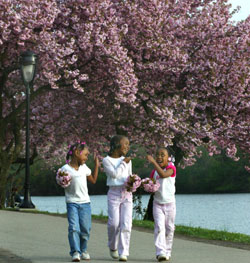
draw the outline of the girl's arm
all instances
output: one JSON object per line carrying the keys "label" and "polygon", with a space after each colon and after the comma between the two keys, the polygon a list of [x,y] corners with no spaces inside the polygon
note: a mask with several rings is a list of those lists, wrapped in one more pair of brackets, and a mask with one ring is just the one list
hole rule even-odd
{"label": "girl's arm", "polygon": [[97,156],[96,155],[95,153],[94,156],[95,166],[93,176],[92,174],[89,176],[87,176],[87,180],[93,184],[95,184],[97,180],[99,167],[99,160]]}
{"label": "girl's arm", "polygon": [[112,164],[112,163],[107,160],[108,159],[103,159],[103,164],[104,170],[107,176],[110,176],[112,178],[118,178],[122,177],[124,170],[128,169],[127,168],[127,164],[130,162],[131,158],[130,157],[126,157],[120,164],[119,166],[115,168]]}
{"label": "girl's arm", "polygon": [[151,155],[147,155],[147,157],[148,161],[152,163],[154,166],[157,172],[161,178],[166,178],[172,176],[174,174],[174,170],[172,169],[163,170]]}

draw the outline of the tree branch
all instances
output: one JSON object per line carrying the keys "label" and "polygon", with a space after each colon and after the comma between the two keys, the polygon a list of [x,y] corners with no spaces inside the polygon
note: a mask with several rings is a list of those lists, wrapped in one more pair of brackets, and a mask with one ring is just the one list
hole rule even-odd
{"label": "tree branch", "polygon": [[[23,101],[17,108],[4,118],[3,122],[4,126],[3,128],[7,128],[6,127],[8,123],[12,123],[15,119],[18,114],[25,109],[26,103],[26,101]],[[31,92],[30,99],[31,101],[39,95],[49,90],[53,90],[50,87],[50,85],[46,85],[39,88],[39,89],[32,93]]]}

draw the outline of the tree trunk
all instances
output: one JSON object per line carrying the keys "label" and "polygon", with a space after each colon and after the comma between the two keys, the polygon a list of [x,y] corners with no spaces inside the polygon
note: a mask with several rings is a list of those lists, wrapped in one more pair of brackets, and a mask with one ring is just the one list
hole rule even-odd
{"label": "tree trunk", "polygon": [[0,173],[0,209],[3,209],[5,207],[6,195],[7,180],[9,168],[10,168],[10,164],[9,163],[5,164],[1,161],[0,166],[1,164]]}
{"label": "tree trunk", "polygon": [[146,213],[145,214],[143,220],[147,220],[154,221],[153,214],[153,196],[155,195],[151,194],[150,197],[147,207]]}
{"label": "tree trunk", "polygon": [[1,151],[0,149],[0,209],[3,209],[5,206],[6,199],[7,183],[8,176],[10,167],[12,163],[13,159],[13,155],[8,154],[6,151]]}

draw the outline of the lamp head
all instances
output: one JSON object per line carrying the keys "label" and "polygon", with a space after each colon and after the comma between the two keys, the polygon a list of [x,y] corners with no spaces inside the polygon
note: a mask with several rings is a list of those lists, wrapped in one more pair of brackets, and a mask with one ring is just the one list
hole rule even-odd
{"label": "lamp head", "polygon": [[30,52],[29,50],[22,53],[20,59],[21,72],[24,83],[27,84],[31,83],[34,79],[36,69],[36,65],[37,55],[31,51]]}

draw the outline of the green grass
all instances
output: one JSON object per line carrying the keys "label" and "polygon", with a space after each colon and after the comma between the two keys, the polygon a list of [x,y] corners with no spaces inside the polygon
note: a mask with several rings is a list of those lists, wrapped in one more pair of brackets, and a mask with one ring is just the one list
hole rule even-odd
{"label": "green grass", "polygon": [[193,227],[178,225],[176,226],[176,230],[175,232],[179,234],[191,237],[196,237],[204,239],[213,240],[217,240],[234,242],[246,244],[250,244],[250,236],[248,235],[237,233],[233,233],[225,231],[221,231],[215,230],[205,229],[198,227]]}
{"label": "green grass", "polygon": [[[237,233],[233,233],[225,231],[221,231],[206,229],[198,227],[192,227],[188,226],[176,225],[176,228],[175,233],[183,236],[197,238],[209,240],[216,240],[232,242],[250,245],[250,235],[248,235]],[[140,220],[133,220],[133,226],[139,227],[145,229],[149,229],[153,231],[154,227],[154,223],[152,221],[144,220],[146,221]],[[54,216],[66,217],[66,213],[63,214],[46,212],[42,211],[34,210],[28,211],[26,210],[21,212],[42,214]],[[108,217],[101,214],[99,215],[92,215],[92,219],[97,220],[101,222],[106,223],[108,219]],[[19,210],[13,209],[5,209],[3,210],[12,211],[17,211]]]}

